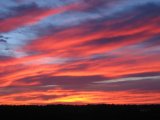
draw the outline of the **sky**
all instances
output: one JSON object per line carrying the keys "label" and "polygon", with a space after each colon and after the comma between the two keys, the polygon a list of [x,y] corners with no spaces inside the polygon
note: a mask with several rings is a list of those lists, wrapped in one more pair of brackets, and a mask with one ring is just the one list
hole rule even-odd
{"label": "sky", "polygon": [[0,0],[0,104],[22,105],[27,105],[38,104],[42,105],[49,104],[134,104],[160,104],[160,13],[160,0]]}

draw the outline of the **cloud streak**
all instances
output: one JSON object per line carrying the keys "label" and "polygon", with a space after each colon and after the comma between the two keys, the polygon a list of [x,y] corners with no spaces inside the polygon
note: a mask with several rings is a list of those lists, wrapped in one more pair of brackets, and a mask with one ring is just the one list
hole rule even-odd
{"label": "cloud streak", "polygon": [[149,80],[147,79],[151,80],[149,79],[154,80],[159,80],[160,78],[160,76],[153,76],[149,77],[131,77],[127,78],[113,79],[105,81],[94,82],[97,83],[112,83],[121,82],[125,82],[128,81],[126,82],[130,81],[129,82],[143,80]]}

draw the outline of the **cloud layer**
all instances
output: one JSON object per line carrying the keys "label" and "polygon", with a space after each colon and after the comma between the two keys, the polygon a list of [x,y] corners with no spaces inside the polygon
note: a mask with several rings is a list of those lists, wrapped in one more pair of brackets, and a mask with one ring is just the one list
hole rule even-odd
{"label": "cloud layer", "polygon": [[140,2],[137,0],[133,1],[129,0],[101,0],[97,1],[93,0],[81,0],[62,2],[61,0],[51,1],[46,4],[42,1],[27,0],[8,0],[8,3],[0,2],[0,29],[0,104],[73,104],[104,103],[127,104],[139,104],[160,103],[160,96],[159,98],[160,86],[160,38],[160,0],[144,0]]}

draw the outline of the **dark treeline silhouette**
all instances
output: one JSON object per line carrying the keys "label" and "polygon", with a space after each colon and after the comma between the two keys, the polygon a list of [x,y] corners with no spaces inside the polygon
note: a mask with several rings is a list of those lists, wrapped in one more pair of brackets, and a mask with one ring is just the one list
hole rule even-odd
{"label": "dark treeline silhouette", "polygon": [[10,116],[8,117],[14,116],[24,118],[31,118],[35,117],[44,118],[59,118],[57,119],[63,118],[67,119],[67,118],[71,119],[72,118],[76,120],[77,119],[89,119],[97,117],[102,118],[111,118],[108,120],[114,119],[125,118],[129,119],[138,117],[137,118],[137,119],[142,118],[149,118],[157,120],[158,117],[160,117],[160,105],[105,105],[101,104],[103,105],[47,105],[43,106],[39,105],[24,105],[18,106],[14,105],[10,106],[6,105],[1,105],[0,108],[0,113],[1,117],[3,115],[6,117]]}

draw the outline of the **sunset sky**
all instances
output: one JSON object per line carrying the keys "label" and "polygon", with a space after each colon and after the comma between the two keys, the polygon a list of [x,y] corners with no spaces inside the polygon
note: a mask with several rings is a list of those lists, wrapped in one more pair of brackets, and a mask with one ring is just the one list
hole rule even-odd
{"label": "sunset sky", "polygon": [[103,104],[156,104],[160,103],[160,0],[0,0],[0,104],[27,104],[25,105],[34,104]]}

